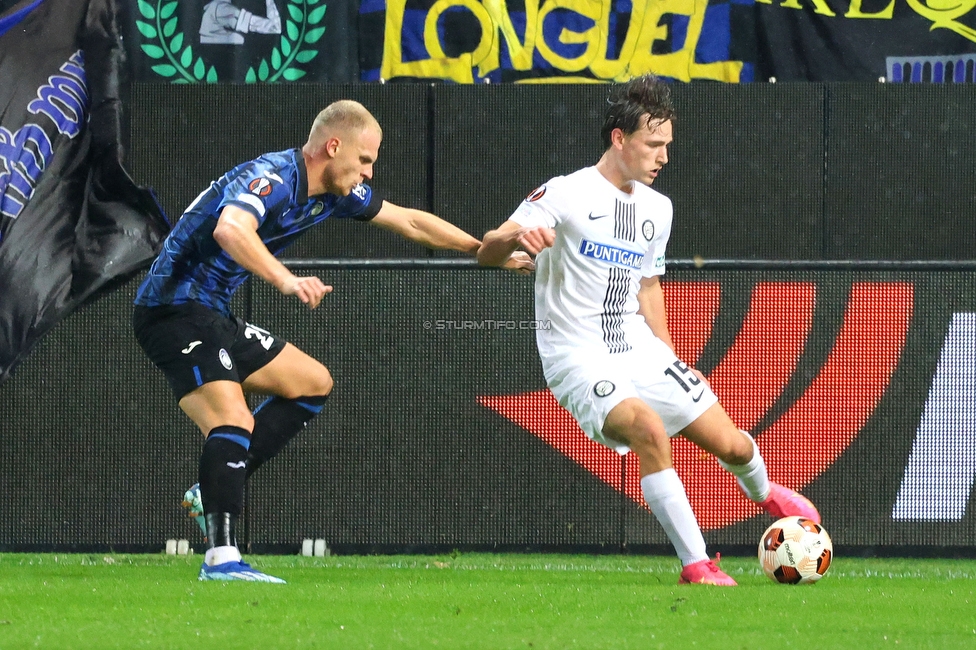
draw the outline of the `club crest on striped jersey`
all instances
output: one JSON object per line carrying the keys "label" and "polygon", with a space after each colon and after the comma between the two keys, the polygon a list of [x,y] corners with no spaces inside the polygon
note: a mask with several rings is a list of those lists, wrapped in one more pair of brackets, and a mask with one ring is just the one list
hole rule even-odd
{"label": "club crest on striped jersey", "polygon": [[643,237],[648,241],[650,241],[654,238],[655,230],[653,222],[650,220],[645,220],[642,224],[641,228]]}

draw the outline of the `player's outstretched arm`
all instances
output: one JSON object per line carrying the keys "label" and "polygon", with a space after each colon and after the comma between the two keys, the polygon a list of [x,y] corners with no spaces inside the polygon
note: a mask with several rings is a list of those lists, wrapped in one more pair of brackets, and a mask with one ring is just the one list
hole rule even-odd
{"label": "player's outstretched arm", "polygon": [[407,239],[431,249],[455,250],[473,255],[477,252],[480,243],[477,239],[450,223],[430,213],[415,209],[401,207],[384,200],[381,208],[370,223],[395,233]]}
{"label": "player's outstretched arm", "polygon": [[482,244],[477,253],[479,264],[486,266],[504,266],[513,255],[520,247],[532,255],[536,255],[544,249],[552,246],[555,240],[555,231],[551,228],[542,226],[524,227],[509,219],[498,228],[485,234]]}
{"label": "player's outstretched arm", "polygon": [[313,276],[299,277],[294,275],[278,260],[274,257],[261,240],[257,233],[258,221],[251,213],[235,206],[227,206],[222,210],[213,234],[215,241],[242,267],[266,281],[285,295],[294,295],[311,308],[317,307],[323,297],[334,289]]}
{"label": "player's outstretched arm", "polygon": [[638,294],[639,313],[642,315],[655,336],[663,341],[673,350],[674,348],[668,325],[663,291],[659,276],[641,278]]}

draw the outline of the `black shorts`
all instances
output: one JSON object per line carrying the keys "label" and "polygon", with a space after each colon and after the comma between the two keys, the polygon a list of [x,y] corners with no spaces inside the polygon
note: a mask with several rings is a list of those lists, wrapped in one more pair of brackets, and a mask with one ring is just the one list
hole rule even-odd
{"label": "black shorts", "polygon": [[190,302],[182,304],[152,307],[136,306],[132,318],[132,325],[139,344],[153,363],[163,371],[177,400],[206,383],[221,380],[242,383],[248,376],[269,363],[284,349],[286,342],[273,336],[265,330],[250,324],[235,316],[226,316],[199,303]]}

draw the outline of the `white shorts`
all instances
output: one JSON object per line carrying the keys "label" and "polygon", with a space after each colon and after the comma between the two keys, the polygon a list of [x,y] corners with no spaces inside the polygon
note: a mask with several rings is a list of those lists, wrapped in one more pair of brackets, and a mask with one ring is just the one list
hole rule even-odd
{"label": "white shorts", "polygon": [[588,437],[615,450],[622,455],[630,451],[627,446],[603,436],[602,430],[609,412],[622,401],[629,398],[639,398],[659,414],[669,437],[678,434],[717,402],[717,398],[705,382],[676,357],[671,349],[657,338],[652,338],[638,349],[614,354],[601,350],[575,350],[542,359],[548,386],[560,404],[570,412]]}

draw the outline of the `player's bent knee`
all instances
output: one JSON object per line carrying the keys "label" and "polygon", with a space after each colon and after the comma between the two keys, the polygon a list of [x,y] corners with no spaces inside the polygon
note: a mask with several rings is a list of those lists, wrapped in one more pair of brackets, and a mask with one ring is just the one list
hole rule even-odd
{"label": "player's bent knee", "polygon": [[303,395],[310,396],[327,396],[332,392],[334,385],[334,381],[332,376],[328,369],[321,365],[318,372],[308,378],[308,384],[305,391],[303,391]]}
{"label": "player's bent knee", "polygon": [[646,420],[638,420],[631,429],[628,435],[630,442],[629,446],[640,455],[644,453],[655,454],[661,453],[665,448],[670,449],[670,440],[662,424]]}
{"label": "player's bent knee", "polygon": [[751,461],[754,453],[754,449],[752,441],[746,433],[737,429],[728,433],[721,448],[715,455],[724,462],[730,465],[744,465]]}
{"label": "player's bent knee", "polygon": [[604,425],[603,432],[609,438],[623,442],[639,455],[646,454],[656,454],[665,448],[670,449],[670,441],[660,417],[649,407],[638,399],[627,399],[612,409]]}
{"label": "player's bent knee", "polygon": [[297,374],[277,382],[274,387],[270,387],[268,391],[286,399],[297,399],[301,397],[319,396],[326,397],[333,391],[334,381],[330,372],[324,365],[316,363],[312,365],[306,365]]}
{"label": "player's bent knee", "polygon": [[611,409],[606,418],[604,424],[604,431],[613,430],[625,430],[633,427],[643,410],[650,410],[645,404],[638,399],[634,398],[629,398],[622,401]]}

